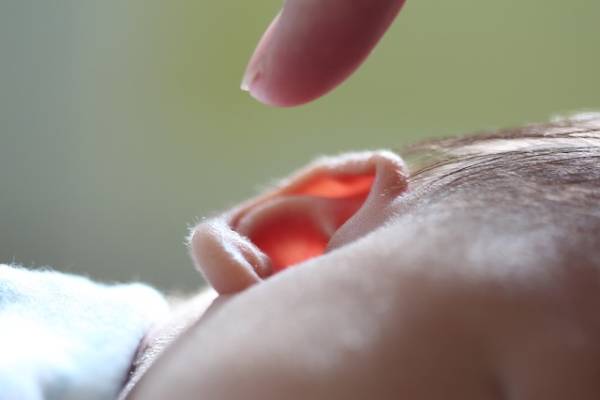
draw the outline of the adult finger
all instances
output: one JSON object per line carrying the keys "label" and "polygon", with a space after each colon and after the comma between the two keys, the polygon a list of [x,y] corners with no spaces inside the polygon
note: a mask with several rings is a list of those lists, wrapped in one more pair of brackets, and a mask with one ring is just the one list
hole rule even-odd
{"label": "adult finger", "polygon": [[282,10],[270,25],[260,41],[250,61],[243,80],[242,89],[249,91],[252,96],[266,104],[276,106],[293,106],[308,102],[330,91],[348,77],[366,58],[390,25],[400,10],[405,0],[286,0]]}

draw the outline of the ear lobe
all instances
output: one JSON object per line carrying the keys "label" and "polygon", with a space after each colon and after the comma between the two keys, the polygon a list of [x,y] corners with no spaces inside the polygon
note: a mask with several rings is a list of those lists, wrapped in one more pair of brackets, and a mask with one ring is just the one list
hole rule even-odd
{"label": "ear lobe", "polygon": [[192,254],[197,266],[215,289],[222,294],[236,292],[274,273],[322,254],[326,251],[331,238],[341,226],[356,215],[366,201],[378,202],[387,195],[396,195],[406,189],[406,173],[403,162],[394,153],[382,152],[352,153],[337,157],[321,158],[285,181],[274,190],[243,205],[223,217],[199,225],[192,234]]}

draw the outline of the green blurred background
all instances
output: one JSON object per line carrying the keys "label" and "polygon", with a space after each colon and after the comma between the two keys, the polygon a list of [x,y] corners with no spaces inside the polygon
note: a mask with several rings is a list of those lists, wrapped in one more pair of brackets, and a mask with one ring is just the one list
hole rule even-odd
{"label": "green blurred background", "polygon": [[184,243],[188,224],[254,194],[259,187],[319,154],[352,149],[394,147],[422,138],[521,124],[572,111],[600,108],[600,2],[596,0],[421,1],[409,0],[398,20],[362,69],[332,94],[310,105],[294,109],[273,109],[260,105],[238,89],[243,70],[259,36],[280,6],[282,1],[102,0],[0,0],[0,262],[15,262],[30,266],[48,265],[105,280],[142,279],[166,289],[191,290],[203,283],[190,264]]}

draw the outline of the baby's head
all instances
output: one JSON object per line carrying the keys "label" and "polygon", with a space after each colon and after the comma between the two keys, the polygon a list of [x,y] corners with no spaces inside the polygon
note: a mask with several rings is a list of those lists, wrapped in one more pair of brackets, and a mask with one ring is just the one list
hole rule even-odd
{"label": "baby's head", "polygon": [[132,398],[321,399],[421,398],[493,398],[505,396],[551,398],[586,398],[599,393],[596,378],[600,363],[600,319],[596,316],[600,299],[600,115],[587,114],[543,125],[483,135],[427,143],[407,149],[408,166],[392,152],[365,152],[320,159],[283,182],[273,190],[193,229],[190,248],[196,265],[221,296],[218,308],[199,320],[162,355],[133,392]]}
{"label": "baby's head", "polygon": [[[439,257],[431,262],[467,263],[480,265],[493,262],[509,266],[527,262],[544,263],[560,263],[594,253],[581,250],[584,244],[594,247],[600,210],[597,206],[599,199],[600,116],[587,114],[552,124],[420,144],[408,150],[412,171],[410,175],[401,157],[387,151],[352,153],[319,159],[283,181],[272,190],[218,217],[199,224],[191,234],[191,252],[197,267],[220,294],[236,293],[284,269],[343,248],[386,226],[395,226],[412,244],[403,250],[406,256],[420,252],[419,257]],[[385,244],[386,249],[401,245],[395,241]]]}

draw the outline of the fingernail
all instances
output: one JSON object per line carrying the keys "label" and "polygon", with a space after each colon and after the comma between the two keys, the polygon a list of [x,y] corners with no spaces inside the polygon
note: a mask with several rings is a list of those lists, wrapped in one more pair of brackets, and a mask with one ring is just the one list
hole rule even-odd
{"label": "fingernail", "polygon": [[254,68],[250,68],[250,64],[246,70],[243,77],[240,88],[243,91],[250,92],[250,88],[256,77],[258,75]]}
{"label": "fingernail", "polygon": [[259,101],[269,104],[268,97],[261,85],[264,81],[265,65],[265,60],[272,41],[274,31],[280,18],[281,12],[280,12],[271,23],[261,38],[249,62],[243,77],[241,85],[241,90],[249,92],[250,95]]}
{"label": "fingernail", "polygon": [[242,91],[248,92],[252,95],[252,89],[260,78],[261,72],[260,61],[261,57],[255,57],[253,56],[246,70],[240,87]]}

